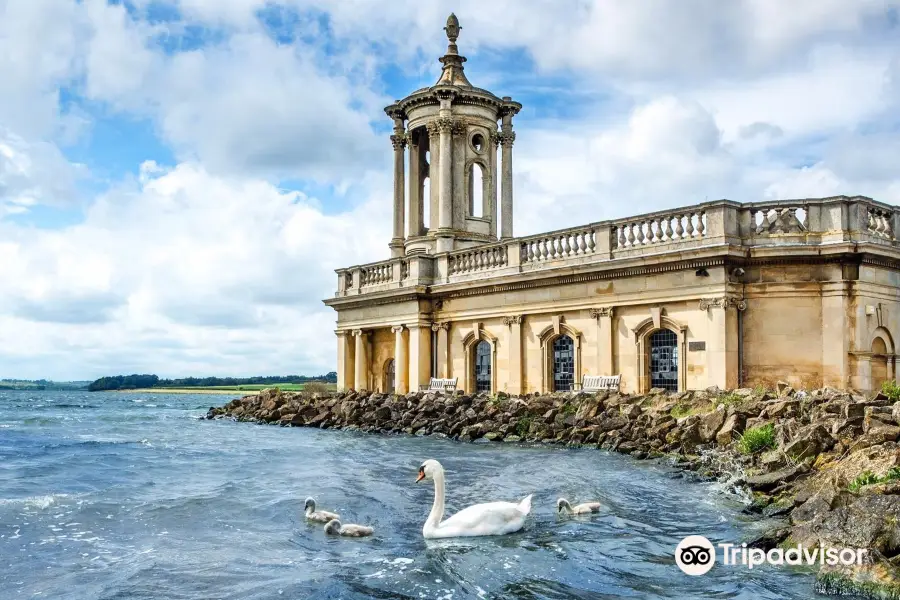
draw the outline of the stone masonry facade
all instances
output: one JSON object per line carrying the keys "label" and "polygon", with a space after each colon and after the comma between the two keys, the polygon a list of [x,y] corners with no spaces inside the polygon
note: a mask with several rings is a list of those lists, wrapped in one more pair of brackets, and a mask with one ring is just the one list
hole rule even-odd
{"label": "stone masonry facade", "polygon": [[741,203],[723,200],[523,237],[513,236],[513,119],[522,105],[473,86],[466,77],[456,43],[461,27],[452,14],[445,29],[450,42],[439,81],[385,108],[394,125],[394,223],[389,260],[339,269],[337,291],[326,303],[337,311],[338,388],[401,393],[417,390],[432,377],[458,377],[459,390],[517,394],[577,390],[584,375],[621,375],[621,390],[639,394],[656,387],[671,390],[772,386],[781,379],[798,388],[834,387],[872,390],[897,377],[895,338],[900,328],[900,258],[896,236],[900,223],[897,207],[861,196]]}

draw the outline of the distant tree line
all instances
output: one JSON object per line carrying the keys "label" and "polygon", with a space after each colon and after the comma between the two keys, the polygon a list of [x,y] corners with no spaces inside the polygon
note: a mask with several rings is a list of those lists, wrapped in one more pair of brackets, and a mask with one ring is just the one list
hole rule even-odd
{"label": "distant tree line", "polygon": [[201,378],[191,377],[175,379],[160,379],[157,375],[145,374],[119,375],[99,378],[88,386],[88,391],[100,391],[171,387],[172,388],[209,387],[251,385],[263,385],[283,383],[304,383],[314,381],[322,381],[328,383],[337,383],[337,372],[330,372],[324,375],[316,376],[290,375],[286,376],[260,376],[244,378],[226,377],[205,377]]}
{"label": "distant tree line", "polygon": [[86,390],[90,382],[86,381],[61,381],[61,382],[43,379],[35,380],[0,379],[0,390]]}

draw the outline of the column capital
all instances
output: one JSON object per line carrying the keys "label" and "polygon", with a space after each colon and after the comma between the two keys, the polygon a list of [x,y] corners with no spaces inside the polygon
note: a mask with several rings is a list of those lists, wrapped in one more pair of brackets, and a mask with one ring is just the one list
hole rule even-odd
{"label": "column capital", "polygon": [[509,326],[513,325],[513,324],[517,325],[521,325],[523,319],[523,315],[512,315],[510,316],[505,316],[503,319],[504,325]]}
{"label": "column capital", "polygon": [[721,296],[723,297],[703,298],[699,299],[699,310],[706,311],[712,308],[719,308],[725,310],[733,308],[739,311],[744,311],[747,307],[747,301],[743,298],[728,296]]}
{"label": "column capital", "polygon": [[442,330],[449,330],[449,322],[435,322],[431,324],[431,330],[435,332]]}
{"label": "column capital", "polygon": [[355,329],[353,330],[352,331],[352,335],[356,337],[365,337],[369,335],[371,331],[367,330],[359,329]]}
{"label": "column capital", "polygon": [[457,121],[451,118],[447,117],[441,117],[434,121],[434,123],[436,128],[439,133],[452,133],[457,126]]}
{"label": "column capital", "polygon": [[512,147],[513,144],[516,138],[515,132],[510,130],[511,131],[501,131],[495,135],[497,135],[497,142],[494,142],[500,144],[505,147]]}
{"label": "column capital", "polygon": [[440,133],[440,129],[438,125],[437,121],[433,121],[426,123],[426,130],[430,139],[433,140],[437,138]]}
{"label": "column capital", "polygon": [[395,151],[399,150],[402,151],[406,146],[408,142],[408,138],[407,134],[403,133],[395,133],[390,136],[391,143]]}
{"label": "column capital", "polygon": [[597,319],[601,317],[612,317],[614,312],[614,307],[610,307],[590,308],[590,314],[591,318]]}
{"label": "column capital", "polygon": [[404,330],[405,326],[402,324],[398,325],[396,325],[391,327],[391,331],[396,334],[400,333]]}
{"label": "column capital", "polygon": [[350,334],[351,334],[351,331],[347,330],[334,330],[334,333],[339,337],[345,337]]}

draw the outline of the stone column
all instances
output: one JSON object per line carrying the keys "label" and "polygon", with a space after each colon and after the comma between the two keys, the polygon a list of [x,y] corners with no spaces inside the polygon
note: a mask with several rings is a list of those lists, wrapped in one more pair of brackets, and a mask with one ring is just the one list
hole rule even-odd
{"label": "stone column", "polygon": [[500,140],[498,133],[491,133],[489,157],[490,159],[490,171],[487,175],[490,179],[490,183],[488,191],[488,197],[490,205],[490,212],[489,216],[491,220],[490,234],[495,237],[497,236],[498,213],[498,151]]}
{"label": "stone column", "polygon": [[452,141],[453,120],[451,116],[451,97],[444,97],[440,102],[439,117],[436,122],[439,133],[439,144],[440,148],[439,163],[439,187],[438,244],[437,252],[449,251],[453,249],[451,233],[452,228],[453,192],[452,170],[453,164]]}
{"label": "stone column", "polygon": [[593,375],[612,376],[619,374],[615,370],[615,365],[613,364],[614,352],[613,348],[614,338],[613,320],[614,308],[612,307],[591,309],[590,313],[592,318],[597,320],[597,336],[596,352],[597,352],[596,363],[597,373],[588,373]]}
{"label": "stone column", "polygon": [[417,392],[420,386],[430,383],[431,359],[431,331],[430,324],[416,324],[408,326],[409,330],[409,371],[408,375],[410,391]]}
{"label": "stone column", "polygon": [[431,327],[433,331],[437,333],[437,346],[436,350],[437,356],[437,366],[436,377],[441,378],[449,378],[449,337],[448,335],[449,325],[446,321],[439,323],[433,323]]}
{"label": "stone column", "polygon": [[428,168],[430,186],[428,197],[423,200],[428,203],[429,209],[429,220],[428,227],[429,231],[437,231],[438,227],[440,190],[440,174],[439,170],[440,160],[440,132],[437,122],[433,121],[426,124],[426,130],[428,134],[429,144],[430,161]]}
{"label": "stone column", "polygon": [[404,252],[405,199],[405,187],[406,183],[404,169],[405,149],[407,142],[407,138],[403,130],[402,120],[395,118],[394,134],[390,137],[394,150],[394,204],[393,237],[390,244],[392,258],[403,256]]}
{"label": "stone column", "polygon": [[407,354],[407,346],[408,342],[404,334],[404,325],[398,325],[391,328],[395,336],[395,352],[394,356],[395,374],[394,389],[396,394],[406,394],[409,390],[407,385],[409,360]]}
{"label": "stone column", "polygon": [[515,395],[521,394],[525,392],[523,385],[522,358],[522,338],[521,327],[523,319],[522,315],[508,316],[504,318],[504,324],[510,328],[509,340],[508,375],[508,393]]}
{"label": "stone column", "polygon": [[360,391],[368,389],[368,369],[367,342],[368,332],[359,329],[352,332],[355,339],[355,361],[354,378],[355,390]]}
{"label": "stone column", "polygon": [[512,158],[512,148],[516,133],[512,129],[512,113],[505,113],[502,118],[501,132],[499,138],[502,149],[502,161],[501,206],[501,238],[513,238],[513,181]]}
{"label": "stone column", "polygon": [[[699,310],[709,312],[709,325],[706,351],[707,373],[707,380],[703,385],[708,386],[715,385],[722,389],[732,389],[738,386],[738,351],[737,312],[746,310],[746,303],[743,299],[731,297],[718,297],[716,298],[704,298],[699,301]],[[679,370],[687,370],[688,356],[679,357]],[[695,387],[689,384],[688,387]]]}
{"label": "stone column", "polygon": [[421,130],[416,135],[408,135],[409,157],[409,169],[408,186],[409,208],[408,237],[422,236],[424,232],[423,177],[424,179],[423,159],[419,145],[422,135]]}
{"label": "stone column", "polygon": [[351,331],[335,331],[338,343],[337,382],[337,389],[340,391],[345,391],[354,387],[354,349],[351,337]]}

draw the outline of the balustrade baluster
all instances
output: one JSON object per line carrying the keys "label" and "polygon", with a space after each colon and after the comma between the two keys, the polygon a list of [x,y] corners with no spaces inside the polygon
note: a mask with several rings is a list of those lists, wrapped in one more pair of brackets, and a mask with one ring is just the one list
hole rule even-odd
{"label": "balustrade baluster", "polygon": [[697,232],[699,237],[703,237],[705,232],[705,225],[703,220],[706,212],[697,212]]}
{"label": "balustrade baluster", "polygon": [[684,230],[682,220],[683,215],[679,214],[674,217],[676,222],[675,235],[677,240],[682,240],[684,236]]}
{"label": "balustrade baluster", "polygon": [[563,254],[564,258],[569,256],[571,251],[571,247],[569,241],[569,237],[570,236],[566,235],[563,238]]}
{"label": "balustrade baluster", "polygon": [[627,224],[626,226],[628,229],[627,239],[628,243],[628,247],[633,247],[635,242],[635,237],[633,224]]}
{"label": "balustrade baluster", "polygon": [[694,231],[693,217],[693,213],[687,213],[686,224],[686,238],[690,239],[693,235]]}

